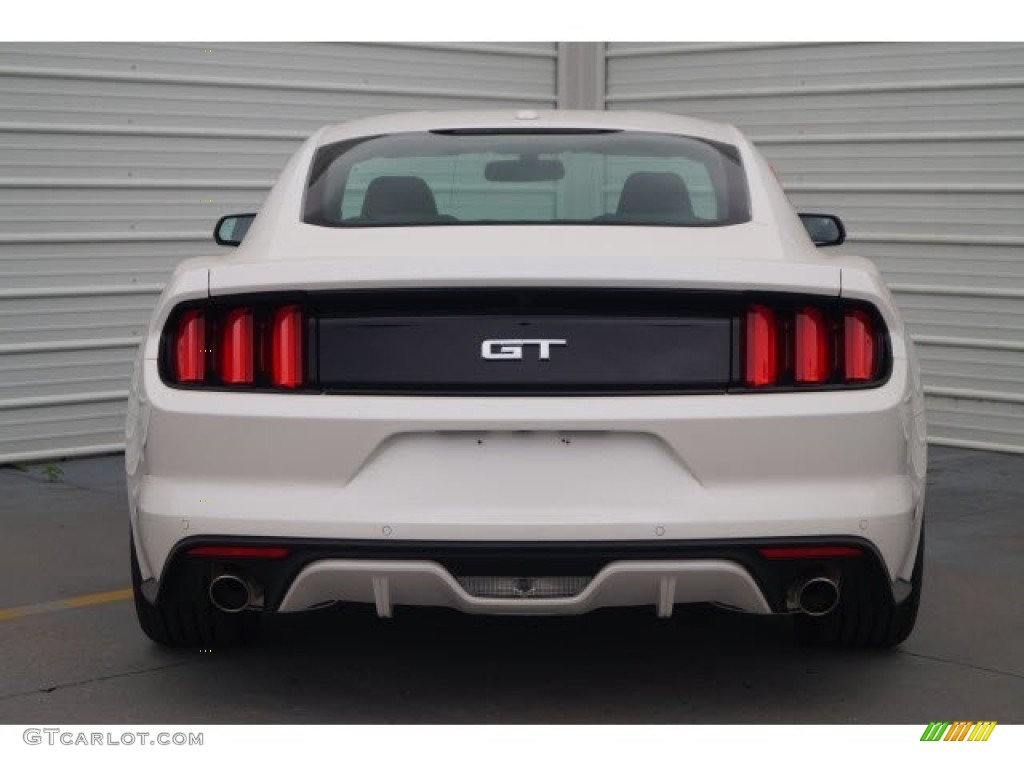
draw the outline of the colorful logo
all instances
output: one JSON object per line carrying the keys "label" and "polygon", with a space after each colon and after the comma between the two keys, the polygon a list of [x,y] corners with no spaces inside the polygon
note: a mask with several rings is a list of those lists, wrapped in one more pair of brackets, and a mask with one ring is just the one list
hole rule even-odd
{"label": "colorful logo", "polygon": [[920,741],[987,741],[997,723],[993,721],[956,721],[951,723],[947,722],[930,722],[921,737]]}

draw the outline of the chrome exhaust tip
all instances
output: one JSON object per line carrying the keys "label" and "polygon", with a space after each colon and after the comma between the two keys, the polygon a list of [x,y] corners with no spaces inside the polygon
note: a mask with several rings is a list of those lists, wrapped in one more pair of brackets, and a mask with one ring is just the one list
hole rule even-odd
{"label": "chrome exhaust tip", "polygon": [[806,580],[797,585],[795,592],[795,602],[801,612],[810,616],[824,616],[831,612],[838,604],[840,596],[839,584],[836,580],[826,576],[818,576]]}
{"label": "chrome exhaust tip", "polygon": [[208,590],[209,599],[214,606],[225,613],[239,613],[254,604],[254,591],[252,585],[245,580],[233,574],[226,573],[218,576],[211,581]]}

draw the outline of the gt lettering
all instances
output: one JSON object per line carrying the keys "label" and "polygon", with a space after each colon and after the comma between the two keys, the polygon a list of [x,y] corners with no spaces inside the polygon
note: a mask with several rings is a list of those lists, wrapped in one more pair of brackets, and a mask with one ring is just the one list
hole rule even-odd
{"label": "gt lettering", "polygon": [[566,346],[568,342],[564,339],[489,339],[483,341],[481,347],[481,354],[484,359],[495,360],[522,360],[524,356],[524,349],[528,346],[536,346],[538,350],[538,360],[550,360],[552,346]]}

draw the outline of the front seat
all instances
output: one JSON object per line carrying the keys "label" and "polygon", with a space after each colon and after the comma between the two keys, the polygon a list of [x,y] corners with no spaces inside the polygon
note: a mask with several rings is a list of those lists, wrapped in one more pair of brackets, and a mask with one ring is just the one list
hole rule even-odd
{"label": "front seat", "polygon": [[633,172],[626,180],[621,191],[616,214],[617,219],[665,220],[690,219],[694,217],[690,195],[684,181],[674,172]]}
{"label": "front seat", "polygon": [[435,198],[428,184],[421,178],[413,176],[386,176],[374,178],[367,187],[361,211],[361,219],[373,221],[393,221],[397,222],[431,220],[439,219]]}

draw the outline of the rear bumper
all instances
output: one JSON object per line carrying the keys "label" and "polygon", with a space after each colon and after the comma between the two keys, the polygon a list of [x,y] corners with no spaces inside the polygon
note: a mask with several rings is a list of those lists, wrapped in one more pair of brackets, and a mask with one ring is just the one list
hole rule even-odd
{"label": "rear bumper", "polygon": [[132,391],[126,452],[132,520],[143,578],[160,581],[180,543],[195,536],[371,542],[387,546],[421,542],[632,543],[636,545],[819,537],[862,540],[876,552],[888,584],[910,577],[923,505],[925,453],[923,413],[916,413],[905,359],[895,358],[889,382],[876,389],[842,392],[613,397],[388,397],[174,391],[160,383],[154,360],[144,360]]}
{"label": "rear bumper", "polygon": [[[841,585],[852,583],[884,600],[895,600],[882,560],[871,543],[857,537],[668,542],[550,542],[543,544],[527,542],[391,542],[221,537],[189,537],[176,547],[161,581],[160,597],[178,592],[187,595],[203,594],[214,576],[229,572],[252,584],[261,609],[271,612],[297,612],[336,602],[374,604],[380,616],[390,616],[395,605],[447,607],[470,613],[517,615],[575,615],[599,608],[650,605],[665,618],[677,603],[713,602],[755,614],[780,613],[794,610],[792,599],[795,585],[814,576],[828,575]],[[288,551],[286,557],[271,559],[211,555],[210,548],[225,547],[269,547]],[[543,582],[573,585],[556,597],[532,596],[532,586]],[[485,585],[515,582],[517,589],[500,594]],[[778,557],[778,551],[802,552],[800,557]]]}

